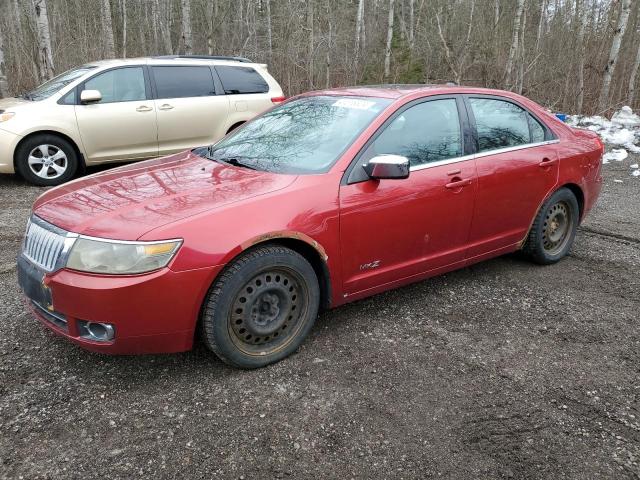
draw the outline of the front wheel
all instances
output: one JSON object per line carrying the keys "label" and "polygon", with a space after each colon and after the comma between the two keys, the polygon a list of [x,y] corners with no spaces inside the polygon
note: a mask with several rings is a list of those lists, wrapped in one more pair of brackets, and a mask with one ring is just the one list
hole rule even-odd
{"label": "front wheel", "polygon": [[263,246],[247,252],[228,266],[213,285],[205,301],[202,316],[202,333],[206,345],[228,364],[241,368],[258,368],[280,360],[294,352],[302,342],[312,327],[318,312],[319,302],[319,285],[314,270],[307,260],[296,252],[282,246]]}
{"label": "front wheel", "polygon": [[61,137],[49,134],[39,134],[27,139],[16,149],[16,166],[18,171],[28,182],[40,186],[55,186],[64,183],[72,178],[78,167],[78,158],[74,147],[67,141]]}
{"label": "front wheel", "polygon": [[537,263],[542,264],[551,264],[557,262],[568,254],[574,242],[579,220],[579,208],[577,200],[573,192],[566,188],[561,188],[554,193],[541,207],[534,221],[523,249],[524,253]]}

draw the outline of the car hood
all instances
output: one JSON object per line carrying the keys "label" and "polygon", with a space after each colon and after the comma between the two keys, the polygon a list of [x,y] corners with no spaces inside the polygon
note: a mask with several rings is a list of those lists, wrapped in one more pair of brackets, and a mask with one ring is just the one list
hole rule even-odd
{"label": "car hood", "polygon": [[33,103],[24,99],[16,98],[3,98],[5,99],[0,99],[0,110],[7,110],[17,106]]}
{"label": "car hood", "polygon": [[68,231],[99,237],[126,240],[135,240],[151,230],[187,217],[283,189],[295,181],[296,176],[275,174],[226,165],[203,158],[189,151],[172,156],[133,164],[80,179],[50,190],[37,199],[33,209],[35,215]]}

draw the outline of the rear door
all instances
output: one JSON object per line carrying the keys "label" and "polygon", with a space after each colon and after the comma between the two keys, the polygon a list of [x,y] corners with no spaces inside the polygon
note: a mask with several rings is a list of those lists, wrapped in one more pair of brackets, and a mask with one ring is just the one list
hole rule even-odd
{"label": "rear door", "polygon": [[[356,161],[356,166],[340,189],[340,231],[345,292],[350,295],[464,261],[475,196],[476,178],[473,155],[465,155],[464,135],[466,119],[463,101],[456,97],[435,97],[422,100],[402,109],[392,117],[372,139]],[[409,158],[411,166],[410,178],[400,180],[370,180],[363,174],[361,166],[373,157],[381,154],[396,154]]]}
{"label": "rear door", "polygon": [[478,174],[478,191],[470,237],[469,258],[475,257],[504,249],[510,249],[525,238],[535,215],[544,198],[555,188],[559,170],[555,139],[552,132],[539,120],[520,105],[503,97],[470,95],[465,98],[471,124],[475,129],[477,150],[476,163]]}
{"label": "rear door", "polygon": [[144,66],[128,66],[110,69],[97,74],[78,86],[78,91],[87,90],[99,90],[103,98],[100,102],[88,104],[76,104],[75,109],[76,117],[87,161],[90,163],[114,160],[135,159],[143,159],[157,156],[158,152],[156,114],[148,77]]}
{"label": "rear door", "polygon": [[164,155],[210,144],[216,141],[226,133],[228,110],[228,101],[225,95],[215,89],[212,69],[207,65],[150,65],[155,96],[154,103],[157,113],[159,153]]}
{"label": "rear door", "polygon": [[[231,124],[248,120],[254,116],[273,106],[271,101],[270,88],[265,79],[252,67],[247,66],[225,65],[216,65],[215,70],[219,77],[225,93],[228,96],[230,108],[230,113],[233,118]],[[280,90],[276,96],[282,95]]]}

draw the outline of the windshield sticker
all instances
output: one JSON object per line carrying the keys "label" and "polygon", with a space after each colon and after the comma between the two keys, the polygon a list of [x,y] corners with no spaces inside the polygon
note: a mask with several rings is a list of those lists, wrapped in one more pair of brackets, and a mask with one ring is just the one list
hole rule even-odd
{"label": "windshield sticker", "polygon": [[376,104],[375,102],[358,99],[347,98],[343,98],[338,100],[331,105],[334,107],[346,108],[362,110],[367,110]]}

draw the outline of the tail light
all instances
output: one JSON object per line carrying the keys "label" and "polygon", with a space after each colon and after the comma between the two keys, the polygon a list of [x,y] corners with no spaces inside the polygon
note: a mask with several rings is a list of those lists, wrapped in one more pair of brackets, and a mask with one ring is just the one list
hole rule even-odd
{"label": "tail light", "polygon": [[283,102],[287,99],[286,98],[285,96],[281,96],[277,97],[273,97],[271,98],[271,102],[274,104],[278,104]]}

